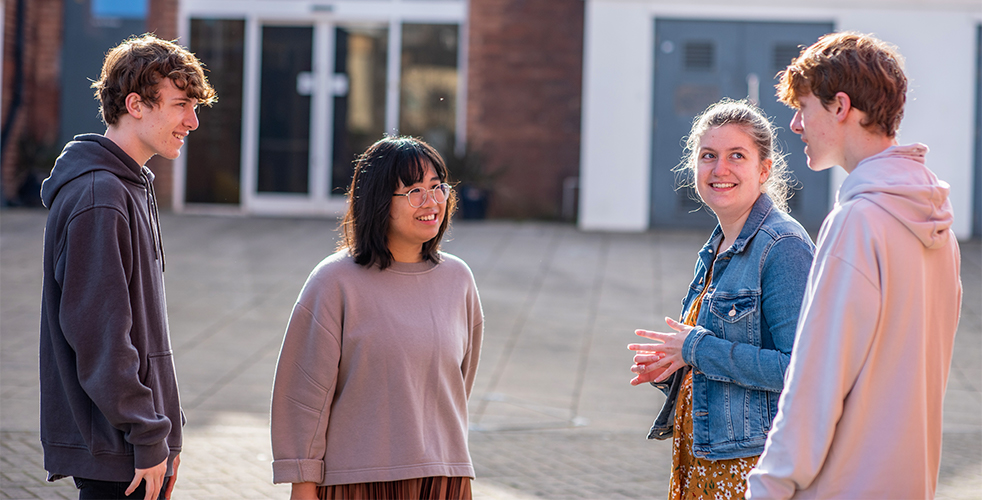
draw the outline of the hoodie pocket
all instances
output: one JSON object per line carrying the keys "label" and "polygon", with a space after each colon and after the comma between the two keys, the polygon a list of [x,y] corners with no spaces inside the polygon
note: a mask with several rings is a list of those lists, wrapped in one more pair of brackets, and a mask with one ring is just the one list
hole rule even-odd
{"label": "hoodie pocket", "polygon": [[113,425],[99,409],[94,402],[90,402],[90,433],[86,441],[86,445],[92,455],[96,456],[103,455],[129,455],[133,453],[133,446],[125,440],[123,433]]}
{"label": "hoodie pocket", "polygon": [[154,407],[157,414],[166,416],[171,422],[172,428],[178,428],[183,424],[176,373],[174,366],[173,355],[172,351],[152,353],[148,356],[148,377],[145,383],[152,390]]}

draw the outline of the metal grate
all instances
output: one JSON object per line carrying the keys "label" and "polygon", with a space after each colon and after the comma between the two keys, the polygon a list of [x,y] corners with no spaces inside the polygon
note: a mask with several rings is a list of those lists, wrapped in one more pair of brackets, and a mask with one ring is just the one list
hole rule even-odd
{"label": "metal grate", "polygon": [[696,193],[694,188],[683,188],[676,191],[676,205],[677,213],[681,215],[695,212],[701,209],[703,206],[702,202],[698,199],[698,194]]}
{"label": "metal grate", "polygon": [[715,48],[712,42],[686,42],[684,48],[684,66],[686,70],[711,70],[714,66],[715,52]]}
{"label": "metal grate", "polygon": [[779,43],[774,46],[772,63],[775,71],[782,71],[799,55],[800,51],[799,46],[794,43]]}

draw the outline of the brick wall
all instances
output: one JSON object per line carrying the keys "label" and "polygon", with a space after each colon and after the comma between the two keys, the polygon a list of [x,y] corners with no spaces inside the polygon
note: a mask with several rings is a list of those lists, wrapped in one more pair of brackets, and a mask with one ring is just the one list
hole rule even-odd
{"label": "brick wall", "polygon": [[[2,115],[8,136],[2,154],[0,173],[4,200],[11,204],[28,204],[34,201],[23,197],[18,191],[33,169],[41,171],[43,177],[50,168],[53,158],[64,144],[58,144],[61,66],[60,56],[63,36],[63,0],[7,0],[4,4],[4,29]],[[156,32],[161,38],[174,39],[177,35],[177,14],[178,0],[149,0],[147,31]],[[156,156],[149,164],[157,176],[156,187],[161,207],[170,207],[173,199],[173,166],[171,161]],[[23,14],[22,27],[22,42],[18,43],[18,14]],[[21,47],[21,65],[16,64],[17,46]],[[23,13],[18,12],[19,3],[23,5]],[[19,90],[19,103],[14,99]]]}
{"label": "brick wall", "polygon": [[579,165],[584,2],[576,0],[470,0],[467,114],[467,136],[471,149],[481,151],[488,169],[505,169],[495,184],[490,210],[490,216],[554,218],[561,215],[562,184],[565,178],[579,175]]}
{"label": "brick wall", "polygon": [[[177,39],[177,22],[178,0],[149,0],[146,22],[146,31],[155,33],[158,37],[169,40]],[[174,191],[174,170],[173,161],[155,155],[146,165],[156,174],[154,184],[159,206],[165,208],[173,207]],[[181,45],[187,46],[187,41],[178,40]],[[182,148],[182,154],[185,154],[186,148]]]}
{"label": "brick wall", "polygon": [[39,199],[34,185],[24,186],[30,175],[46,176],[54,157],[61,149],[57,143],[59,112],[60,53],[62,26],[62,0],[7,0],[4,4],[4,28],[2,116],[6,137],[0,170],[4,200],[12,204],[36,204]]}

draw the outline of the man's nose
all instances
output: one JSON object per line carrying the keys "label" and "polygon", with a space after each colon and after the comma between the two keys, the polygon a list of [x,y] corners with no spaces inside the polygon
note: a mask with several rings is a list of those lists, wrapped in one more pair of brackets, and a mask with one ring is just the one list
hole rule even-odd
{"label": "man's nose", "polygon": [[186,120],[188,127],[189,125],[189,130],[193,131],[197,129],[199,125],[199,121],[197,115],[196,110],[193,106],[189,112],[189,116]]}
{"label": "man's nose", "polygon": [[793,117],[790,126],[791,130],[795,133],[800,134],[804,131],[803,130],[800,110],[798,110]]}

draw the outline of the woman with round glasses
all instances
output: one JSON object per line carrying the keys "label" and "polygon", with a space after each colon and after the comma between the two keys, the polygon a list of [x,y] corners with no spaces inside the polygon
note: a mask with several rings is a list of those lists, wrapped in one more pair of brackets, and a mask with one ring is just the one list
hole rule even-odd
{"label": "woman with round glasses", "polygon": [[323,260],[311,273],[300,294],[287,327],[276,370],[271,407],[271,430],[274,483],[292,483],[292,499],[390,498],[469,499],[474,472],[469,455],[467,402],[474,382],[482,342],[483,314],[472,273],[463,261],[439,250],[456,202],[443,159],[431,146],[415,138],[391,137],[377,142],[358,158],[348,196],[349,208],[340,226],[341,241],[337,252]]}
{"label": "woman with round glasses", "polygon": [[678,169],[689,175],[700,199],[717,216],[718,224],[698,254],[694,276],[682,303],[682,314],[678,322],[666,317],[670,333],[636,330],[636,334],[658,342],[651,344],[632,344],[627,347],[636,352],[632,369],[636,376],[630,383],[652,382],[668,396],[649,433],[649,439],[673,439],[673,461],[669,500],[743,497],[746,477],[762,451],[777,408],[791,354],[798,317],[815,248],[806,230],[786,212],[790,191],[786,164],[776,144],[776,135],[770,121],[757,107],[746,101],[724,100],[712,105],[694,121],[686,146],[686,156]]}

